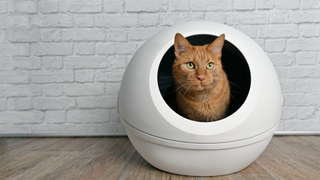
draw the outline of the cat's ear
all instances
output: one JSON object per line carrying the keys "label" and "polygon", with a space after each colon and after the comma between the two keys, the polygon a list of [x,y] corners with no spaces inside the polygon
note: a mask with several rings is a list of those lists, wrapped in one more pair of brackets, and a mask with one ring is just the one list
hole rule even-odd
{"label": "cat's ear", "polygon": [[177,58],[179,58],[183,52],[186,52],[191,45],[189,43],[180,33],[177,33],[175,36],[174,46],[175,50],[174,53]]}
{"label": "cat's ear", "polygon": [[221,34],[218,38],[213,41],[208,47],[209,50],[220,59],[222,55],[222,48],[224,44],[225,39],[225,35],[223,34]]}

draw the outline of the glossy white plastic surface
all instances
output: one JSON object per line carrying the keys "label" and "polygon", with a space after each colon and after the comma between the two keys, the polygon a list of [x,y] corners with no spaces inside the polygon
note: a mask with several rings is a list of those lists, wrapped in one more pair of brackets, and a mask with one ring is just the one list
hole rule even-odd
{"label": "glossy white plastic surface", "polygon": [[[162,31],[150,38],[147,42],[143,44],[135,54],[128,65],[124,75],[119,93],[118,106],[119,113],[123,119],[132,127],[142,132],[156,137],[178,142],[199,143],[221,143],[238,141],[254,137],[270,130],[279,122],[281,113],[282,99],[279,81],[277,75],[273,66],[269,59],[262,49],[250,38],[241,32],[231,27],[219,23],[199,21],[200,22],[190,22],[171,27]],[[245,102],[236,112],[224,119],[214,122],[205,123],[191,121],[175,113],[165,102],[160,93],[157,81],[157,73],[160,62],[163,56],[166,52],[173,44],[174,35],[178,32],[186,37],[194,35],[207,34],[217,36],[223,33],[226,35],[226,39],[238,48],[244,56],[249,66],[251,77],[251,84],[249,93]]]}

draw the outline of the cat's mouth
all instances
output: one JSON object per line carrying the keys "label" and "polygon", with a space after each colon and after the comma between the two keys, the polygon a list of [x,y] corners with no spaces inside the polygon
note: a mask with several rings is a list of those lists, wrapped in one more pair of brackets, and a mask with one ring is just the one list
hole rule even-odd
{"label": "cat's mouth", "polygon": [[201,91],[207,89],[208,86],[204,84],[201,82],[200,83],[194,86],[195,90]]}

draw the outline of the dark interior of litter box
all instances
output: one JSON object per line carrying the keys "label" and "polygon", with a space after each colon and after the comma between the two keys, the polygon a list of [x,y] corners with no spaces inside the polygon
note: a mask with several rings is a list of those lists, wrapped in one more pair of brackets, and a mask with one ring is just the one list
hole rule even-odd
{"label": "dark interior of litter box", "polygon": [[[228,111],[228,116],[232,114],[238,110],[242,105],[245,101],[249,92],[250,88],[251,79],[250,74],[250,70],[246,60],[243,55],[238,48],[231,43],[226,40],[223,47],[222,52],[222,60],[223,68],[227,75],[230,83],[231,95],[231,99]],[[167,51],[164,55],[160,63],[158,71],[158,83],[160,92],[163,97],[168,95],[168,91],[172,91],[173,86],[171,85],[173,82],[172,67],[175,58],[174,53],[174,46],[172,45]],[[201,34],[187,37],[186,38],[191,45],[203,45],[212,43],[217,37],[212,35]],[[177,107],[175,105],[175,96],[174,92],[170,92],[170,97],[165,98],[166,102],[174,111],[178,113]]]}

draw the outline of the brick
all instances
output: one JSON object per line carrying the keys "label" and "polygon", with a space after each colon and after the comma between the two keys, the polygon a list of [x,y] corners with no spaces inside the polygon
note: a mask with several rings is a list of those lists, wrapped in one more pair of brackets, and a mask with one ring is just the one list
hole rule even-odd
{"label": "brick", "polygon": [[114,96],[116,97],[118,96],[118,92],[120,89],[120,83],[107,83],[106,86],[106,95]]}
{"label": "brick", "polygon": [[271,11],[270,14],[270,23],[274,24],[278,24],[289,23],[291,22],[291,11],[285,10],[280,10],[276,11]]}
{"label": "brick", "polygon": [[49,71],[35,71],[31,73],[31,81],[35,83],[47,83],[64,82],[73,82],[74,80],[74,75],[72,71],[51,71],[47,70]]}
{"label": "brick", "polygon": [[76,132],[79,133],[95,133],[96,131],[96,125],[94,124],[80,124],[76,125]]}
{"label": "brick", "polygon": [[14,70],[15,68],[15,62],[13,58],[14,57],[3,57],[5,58],[1,58],[0,61],[0,70]]}
{"label": "brick", "polygon": [[41,40],[45,42],[58,42],[62,40],[62,30],[60,29],[41,29]]}
{"label": "brick", "polygon": [[169,0],[168,5],[169,3],[169,10],[172,11],[189,11],[190,9],[190,0],[186,0],[182,2],[179,0]]}
{"label": "brick", "polygon": [[29,23],[29,19],[27,15],[4,15],[0,16],[0,28],[28,28],[30,27]]}
{"label": "brick", "polygon": [[121,123],[122,122],[108,122],[110,123],[105,123],[97,125],[97,133],[125,133],[125,129]]}
{"label": "brick", "polygon": [[50,124],[65,123],[66,121],[66,114],[65,116],[66,112],[64,111],[46,111],[45,114],[44,118],[46,123]]}
{"label": "brick", "polygon": [[239,10],[254,10],[256,6],[255,1],[256,0],[236,0],[238,1],[234,1],[234,5],[233,3],[234,9]]}
{"label": "brick", "polygon": [[120,119],[120,117],[116,109],[112,109],[110,112],[110,120],[113,122],[121,122]]}
{"label": "brick", "polygon": [[233,6],[232,0],[218,1],[220,0],[213,0],[209,1],[205,0],[191,0],[190,5],[192,10],[197,11],[225,11],[232,10]]}
{"label": "brick", "polygon": [[75,53],[78,55],[94,55],[95,53],[95,45],[96,44],[87,42],[85,43],[76,43],[75,46]]}
{"label": "brick", "polygon": [[36,42],[40,40],[40,33],[39,29],[34,29],[30,30],[11,30],[7,31],[7,36],[9,41],[12,42]]}
{"label": "brick", "polygon": [[127,57],[125,56],[109,56],[108,59],[108,67],[112,69],[124,69],[126,67],[127,63]]}
{"label": "brick", "polygon": [[301,52],[296,55],[296,63],[300,65],[311,65],[315,64],[314,65],[318,63],[317,57],[317,53],[315,52]]}
{"label": "brick", "polygon": [[273,65],[278,66],[287,66],[292,65],[295,58],[295,55],[293,54],[277,53],[268,53],[268,55],[273,64]]}
{"label": "brick", "polygon": [[207,21],[214,21],[212,22],[224,23],[222,24],[226,23],[226,15],[224,13],[216,12],[206,12],[204,15],[204,20]]}
{"label": "brick", "polygon": [[30,72],[26,71],[20,71],[16,70],[14,71],[0,71],[0,83],[14,83],[14,84],[18,83],[25,84],[30,82]]}
{"label": "brick", "polygon": [[43,87],[43,92],[45,96],[54,97],[62,96],[64,95],[64,91],[63,86],[62,84],[44,84]]}
{"label": "brick", "polygon": [[268,24],[269,22],[269,16],[264,12],[239,12],[237,13],[227,14],[226,19],[226,23],[230,25],[239,24],[243,24],[241,25],[248,24],[253,25]]}
{"label": "brick", "polygon": [[283,52],[285,49],[286,45],[286,41],[284,40],[266,40],[265,43],[265,50],[268,52]]}
{"label": "brick", "polygon": [[32,51],[34,55],[38,56],[55,55],[69,55],[73,53],[73,44],[71,43],[36,43],[31,46],[31,51]]}
{"label": "brick", "polygon": [[285,124],[285,130],[288,131],[319,131],[320,123],[320,122],[316,117],[315,119],[305,120],[297,120],[287,121]]}
{"label": "brick", "polygon": [[318,23],[320,22],[320,18],[317,17],[320,17],[320,12],[317,10],[309,10],[307,11],[299,11],[293,12],[291,17],[293,22],[296,23]]}
{"label": "brick", "polygon": [[47,14],[43,15],[32,15],[31,18],[30,23],[31,21],[32,25],[40,27],[72,27],[73,25],[73,20],[72,16],[65,14]]}
{"label": "brick", "polygon": [[80,13],[92,13],[101,12],[102,10],[102,1],[100,0],[89,0],[91,1],[83,0],[69,0],[67,1],[60,1],[60,4],[59,2],[61,12],[65,12]]}
{"label": "brick", "polygon": [[29,50],[30,48],[28,44],[19,44],[15,43],[17,44],[0,44],[0,56],[29,56]]}
{"label": "brick", "polygon": [[297,116],[297,108],[295,107],[283,107],[282,109],[281,116],[281,120],[288,120],[295,119]]}
{"label": "brick", "polygon": [[280,120],[279,123],[278,127],[276,131],[284,131],[285,129],[285,121],[284,120]]}
{"label": "brick", "polygon": [[117,105],[117,101],[116,97],[81,97],[77,98],[77,107],[80,108],[115,108]]}
{"label": "brick", "polygon": [[47,70],[61,69],[63,68],[63,64],[62,57],[58,56],[44,56],[46,57],[42,57],[42,67]]}
{"label": "brick", "polygon": [[129,30],[128,36],[129,40],[134,41],[144,41],[148,39],[161,30],[162,29],[156,28],[142,28],[140,29],[135,29]]}
{"label": "brick", "polygon": [[279,78],[281,79],[282,78],[287,78],[288,76],[288,68],[286,67],[275,67],[275,69]]}
{"label": "brick", "polygon": [[0,14],[8,13],[7,12],[7,2],[0,2]]}
{"label": "brick", "polygon": [[299,37],[299,29],[297,25],[269,25],[265,26],[259,26],[258,29],[259,38],[295,38]]}
{"label": "brick", "polygon": [[30,56],[32,57],[15,57],[14,64],[14,65],[16,69],[25,70],[34,70],[41,69],[41,59],[38,57],[34,57]]}
{"label": "brick", "polygon": [[167,0],[127,0],[125,1],[126,5],[125,8],[127,12],[163,12],[167,10]]}
{"label": "brick", "polygon": [[15,1],[10,3],[9,2],[9,6],[10,12],[25,13],[37,13],[37,1]]}
{"label": "brick", "polygon": [[67,96],[98,96],[104,94],[105,90],[105,85],[101,83],[87,83],[83,84],[65,84],[64,87],[64,91]]}
{"label": "brick", "polygon": [[311,25],[307,24],[309,25],[300,25],[300,32],[302,37],[319,37],[320,35],[320,26],[317,24],[309,24]]}
{"label": "brick", "polygon": [[0,85],[0,96],[11,97],[18,97],[37,96],[41,96],[42,94],[42,86],[40,85],[33,85],[28,84],[30,85]]}
{"label": "brick", "polygon": [[33,99],[33,105],[35,109],[42,110],[57,110],[70,109],[75,107],[75,100],[74,98],[64,97],[36,97],[34,98]]}
{"label": "brick", "polygon": [[80,69],[95,68],[93,69],[100,68],[106,68],[107,66],[107,58],[105,57],[65,57],[64,59],[64,63],[67,69]]}
{"label": "brick", "polygon": [[2,30],[0,30],[0,42],[4,42],[6,37],[5,36],[5,32]]}
{"label": "brick", "polygon": [[109,13],[124,13],[124,1],[122,0],[104,0],[104,12]]}
{"label": "brick", "polygon": [[289,52],[304,51],[320,51],[320,38],[310,38],[306,39],[291,39],[287,40],[287,49]]}
{"label": "brick", "polygon": [[320,73],[320,68],[316,66],[293,66],[289,68],[289,72],[288,73],[289,77],[296,78],[302,78],[315,77],[319,77]]}
{"label": "brick", "polygon": [[101,110],[97,109],[93,109],[95,110],[71,110],[67,111],[67,122],[72,123],[91,123],[108,122],[109,120],[110,110],[106,109]]}
{"label": "brick", "polygon": [[309,119],[314,118],[315,106],[310,106],[308,107],[298,107],[298,118],[301,119]]}
{"label": "brick", "polygon": [[0,132],[3,133],[32,133],[31,126],[32,125],[25,125],[10,124],[6,125],[0,125]]}
{"label": "brick", "polygon": [[94,19],[93,15],[86,15],[80,14],[82,15],[75,15],[74,18],[74,23],[75,27],[94,27]]}
{"label": "brick", "polygon": [[113,54],[122,55],[129,55],[134,53],[138,48],[138,47],[137,43],[133,43],[131,42],[129,43],[96,43],[96,53],[100,55],[115,55]]}
{"label": "brick", "polygon": [[297,106],[302,106],[300,105],[304,106],[313,105],[307,101],[306,102],[305,95],[302,93],[295,93],[293,94],[289,94],[287,95],[286,104],[288,107]]}
{"label": "brick", "polygon": [[247,35],[252,38],[256,38],[257,36],[257,28],[254,26],[248,25],[244,25],[246,26],[240,26],[236,28],[241,31]]}
{"label": "brick", "polygon": [[96,70],[95,74],[96,78],[97,81],[100,82],[120,82],[122,79],[124,72],[124,70],[122,69],[118,69],[116,70],[111,71],[105,70]]}
{"label": "brick", "polygon": [[301,2],[301,6],[303,10],[318,9],[320,8],[320,2],[316,0],[305,0]]}
{"label": "brick", "polygon": [[291,94],[287,95],[287,106],[314,106],[319,105],[320,99],[320,95],[314,94],[296,93],[295,94]]}
{"label": "brick", "polygon": [[42,13],[55,13],[59,12],[59,4],[58,0],[42,0],[38,2],[39,11]]}
{"label": "brick", "polygon": [[127,39],[127,34],[128,34],[126,29],[108,29],[106,32],[107,37],[107,41],[120,42],[126,42],[128,38]]}
{"label": "brick", "polygon": [[0,111],[3,111],[7,109],[7,99],[5,98],[0,98]]}
{"label": "brick", "polygon": [[174,13],[160,14],[160,25],[165,26],[171,26],[176,24],[179,23],[191,21],[201,21],[203,17],[203,13],[198,12],[194,12],[192,13]]}
{"label": "brick", "polygon": [[306,79],[301,79],[297,80],[296,85],[296,92],[301,93],[308,93],[317,92],[317,91],[319,88],[320,83],[318,79],[310,79],[304,78]]}
{"label": "brick", "polygon": [[[316,105],[318,107],[320,104],[320,94],[308,93],[306,93],[305,96],[306,101],[311,105]],[[305,105],[308,106],[308,104]]]}
{"label": "brick", "polygon": [[75,73],[75,81],[78,82],[94,82],[94,71],[92,70],[76,70]]}
{"label": "brick", "polygon": [[61,124],[42,124],[38,125],[33,125],[32,128],[32,132],[35,133],[74,133],[75,131],[75,126],[77,125]]}
{"label": "brick", "polygon": [[105,38],[105,33],[104,29],[95,29],[91,28],[89,29],[64,29],[62,32],[62,39],[65,41],[104,41],[106,37]]}
{"label": "brick", "polygon": [[0,112],[0,124],[20,124],[35,123],[39,123],[43,122],[43,112],[37,111],[3,111],[5,112]]}
{"label": "brick", "polygon": [[31,110],[33,107],[32,103],[32,99],[30,98],[9,98],[8,101],[8,106],[9,110]]}
{"label": "brick", "polygon": [[257,8],[260,10],[272,9],[274,8],[282,10],[285,9],[291,9],[289,10],[299,9],[300,5],[300,0],[284,0],[280,1],[276,0],[257,0]]}
{"label": "brick", "polygon": [[148,27],[149,26],[154,26],[159,25],[160,21],[160,19],[159,14],[146,14],[142,13],[141,15],[139,12],[138,16],[139,20],[139,25],[142,26]]}
{"label": "brick", "polygon": [[281,79],[280,78],[281,90],[284,93],[291,93],[295,92],[296,82],[296,80],[288,79],[283,79],[285,78]]}
{"label": "brick", "polygon": [[138,23],[138,18],[137,14],[100,14],[95,16],[95,22],[97,27],[122,27],[120,28],[129,27],[133,27],[137,25]]}

